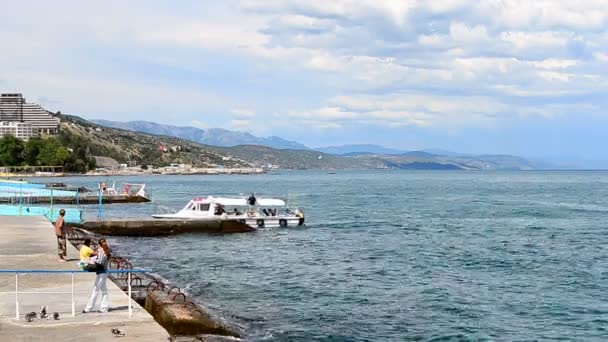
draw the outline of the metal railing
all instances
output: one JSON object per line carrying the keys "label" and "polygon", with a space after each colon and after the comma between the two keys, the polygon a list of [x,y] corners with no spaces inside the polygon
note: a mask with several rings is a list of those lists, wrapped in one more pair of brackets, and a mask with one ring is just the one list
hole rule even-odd
{"label": "metal railing", "polygon": [[[71,301],[72,317],[75,317],[74,281],[74,274],[86,274],[91,272],[80,270],[33,270],[0,270],[0,274],[15,273],[15,316],[18,321],[20,316],[19,305],[19,294],[71,294]],[[71,274],[71,292],[47,292],[39,291],[33,292],[19,291],[19,274]],[[129,318],[132,318],[132,296],[131,273],[149,273],[150,271],[139,269],[121,269],[119,270],[106,270],[105,273],[112,274],[122,274],[127,273],[128,299],[128,306]],[[5,293],[12,293],[10,292],[2,292]]]}
{"label": "metal railing", "polygon": [[83,212],[81,203],[86,203],[94,200],[90,197],[85,197],[77,191],[46,188],[44,184],[29,183],[0,180],[0,215],[35,216],[44,216],[54,223],[59,214],[59,209],[64,208],[66,212],[65,218],[66,222],[75,223],[81,223]]}

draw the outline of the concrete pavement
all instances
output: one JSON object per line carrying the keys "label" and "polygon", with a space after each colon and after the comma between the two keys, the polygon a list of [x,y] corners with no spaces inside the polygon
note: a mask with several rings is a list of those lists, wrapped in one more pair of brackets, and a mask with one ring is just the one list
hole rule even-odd
{"label": "concrete pavement", "polygon": [[[108,313],[81,313],[89,298],[95,277],[95,273],[79,273],[74,275],[74,293],[76,316],[72,317],[72,274],[19,274],[19,321],[15,316],[15,274],[0,274],[0,340],[5,341],[103,341],[116,339],[110,331],[114,328],[119,329],[126,334],[119,341],[167,341],[169,334],[154,319],[149,313],[130,298],[109,280],[107,282],[112,310]],[[77,270],[78,252],[68,241],[68,262],[57,262],[57,245],[52,225],[45,217],[9,216],[0,216],[0,269],[9,270],[20,269]],[[28,324],[24,318],[25,314],[32,311],[39,312],[41,305],[47,305],[49,313],[58,312],[61,320],[36,319]],[[133,316],[129,320],[128,307],[129,300],[133,306]]]}

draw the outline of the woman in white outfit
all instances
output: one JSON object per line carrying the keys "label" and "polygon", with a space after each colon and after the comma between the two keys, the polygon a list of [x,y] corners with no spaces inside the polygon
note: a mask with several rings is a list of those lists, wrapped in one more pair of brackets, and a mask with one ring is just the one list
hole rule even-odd
{"label": "woman in white outfit", "polygon": [[83,313],[91,312],[93,307],[96,303],[98,292],[101,291],[102,295],[99,312],[103,313],[108,312],[109,305],[108,294],[106,283],[108,274],[106,272],[108,261],[111,256],[111,251],[105,239],[100,239],[98,244],[97,257],[95,263],[99,264],[103,266],[103,270],[97,272],[97,274],[91,296],[86,307],[83,311]]}

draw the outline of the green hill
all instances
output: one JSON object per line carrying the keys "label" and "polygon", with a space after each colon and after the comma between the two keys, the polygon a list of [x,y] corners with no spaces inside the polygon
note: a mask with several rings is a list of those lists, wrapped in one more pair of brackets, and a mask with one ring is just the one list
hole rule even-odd
{"label": "green hill", "polygon": [[173,163],[180,163],[189,164],[199,167],[211,167],[222,164],[226,167],[250,167],[251,165],[245,161],[233,159],[225,160],[224,156],[193,142],[173,137],[161,136],[102,126],[74,116],[62,116],[60,139],[67,147],[77,142],[81,142],[87,145],[91,155],[98,156],[110,157],[120,162],[135,165],[146,165],[163,166]]}

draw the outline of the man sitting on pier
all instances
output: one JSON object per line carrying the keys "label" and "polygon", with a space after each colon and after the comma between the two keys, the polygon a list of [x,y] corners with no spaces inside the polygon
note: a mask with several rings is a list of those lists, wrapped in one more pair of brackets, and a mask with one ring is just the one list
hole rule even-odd
{"label": "man sitting on pier", "polygon": [[66,225],[64,219],[65,211],[66,210],[62,209],[59,211],[59,215],[54,225],[56,237],[57,237],[58,255],[59,259],[57,260],[61,262],[66,262],[67,252],[66,244],[67,232]]}

